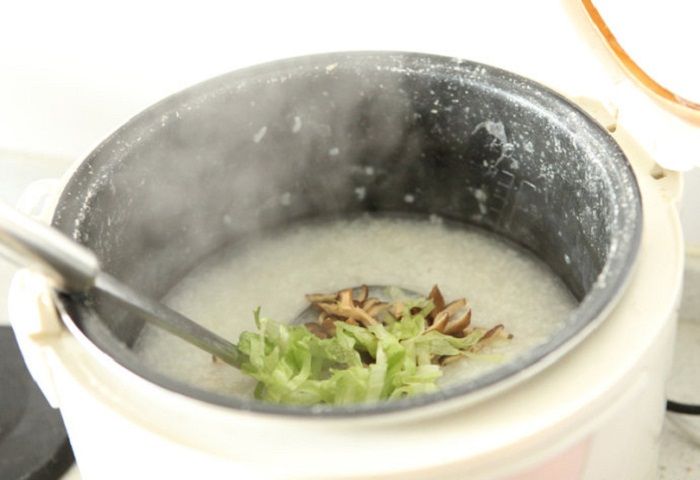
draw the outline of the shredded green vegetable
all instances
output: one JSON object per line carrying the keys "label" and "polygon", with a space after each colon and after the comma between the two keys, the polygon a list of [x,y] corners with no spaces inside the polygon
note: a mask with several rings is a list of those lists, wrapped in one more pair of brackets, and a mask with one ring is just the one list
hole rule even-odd
{"label": "shredded green vegetable", "polygon": [[319,404],[342,405],[364,402],[373,402],[430,392],[438,389],[436,382],[442,375],[442,367],[434,362],[435,357],[474,356],[475,347],[487,331],[477,328],[460,339],[434,330],[427,331],[427,317],[434,307],[429,298],[406,301],[402,316],[397,320],[365,326],[352,325],[341,321],[335,321],[335,334],[329,338],[319,338],[302,325],[284,325],[261,316],[259,307],[254,313],[257,332],[244,332],[239,339],[238,347],[249,358],[242,366],[243,371],[258,381],[255,391],[256,399],[281,404],[310,405]]}

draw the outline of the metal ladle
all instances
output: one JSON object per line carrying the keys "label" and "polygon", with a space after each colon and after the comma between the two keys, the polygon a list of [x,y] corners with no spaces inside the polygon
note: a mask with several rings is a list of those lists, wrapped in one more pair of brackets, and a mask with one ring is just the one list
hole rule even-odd
{"label": "metal ladle", "polygon": [[0,201],[0,253],[14,263],[37,270],[46,276],[57,290],[70,294],[85,293],[92,291],[99,291],[115,301],[121,306],[144,320],[177,336],[189,343],[214,355],[230,365],[239,368],[246,357],[235,345],[197,323],[157,301],[136,291],[102,270],[98,259],[92,251],[72,240],[57,230],[36,221]]}
{"label": "metal ladle", "polygon": [[[0,254],[19,266],[26,266],[42,273],[57,290],[69,294],[83,294],[96,290],[115,301],[121,307],[150,323],[217,357],[223,361],[237,368],[241,366],[246,357],[237,346],[160,302],[138,292],[101,269],[99,261],[92,251],[72,240],[57,230],[41,223],[0,202]],[[369,286],[369,295],[385,300],[391,291],[400,293],[404,298],[419,296],[416,292],[399,287]],[[319,313],[310,305],[294,318],[291,324],[302,324],[314,321]]]}

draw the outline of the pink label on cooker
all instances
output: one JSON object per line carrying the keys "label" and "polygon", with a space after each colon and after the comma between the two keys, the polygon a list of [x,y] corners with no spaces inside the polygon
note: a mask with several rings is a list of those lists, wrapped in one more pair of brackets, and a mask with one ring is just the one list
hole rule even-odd
{"label": "pink label on cooker", "polygon": [[581,479],[583,474],[589,446],[589,441],[585,440],[545,462],[526,472],[505,478],[502,480],[577,480]]}

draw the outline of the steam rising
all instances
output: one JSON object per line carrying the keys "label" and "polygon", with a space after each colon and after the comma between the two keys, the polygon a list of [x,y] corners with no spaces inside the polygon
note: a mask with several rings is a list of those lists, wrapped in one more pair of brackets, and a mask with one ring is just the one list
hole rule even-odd
{"label": "steam rising", "polygon": [[[419,55],[369,53],[320,56],[267,65],[220,77],[169,98],[134,119],[93,153],[68,187],[56,216],[56,224],[96,251],[108,271],[155,296],[163,295],[188,271],[217,250],[243,239],[249,241],[298,220],[322,216],[350,216],[366,212],[408,213],[470,222],[502,234],[535,251],[561,276],[580,299],[599,275],[613,243],[610,225],[620,209],[630,207],[631,188],[612,194],[610,174],[592,150],[605,151],[604,141],[578,119],[562,114],[553,122],[551,111],[527,104],[546,101],[530,95],[530,85],[479,65]],[[111,319],[127,343],[139,326]],[[521,98],[502,94],[504,88],[520,91]]]}

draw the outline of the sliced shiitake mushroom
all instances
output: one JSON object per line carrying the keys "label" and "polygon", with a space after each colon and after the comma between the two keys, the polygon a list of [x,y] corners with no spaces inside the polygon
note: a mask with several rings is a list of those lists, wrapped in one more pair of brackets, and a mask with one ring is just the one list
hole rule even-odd
{"label": "sliced shiitake mushroom", "polygon": [[437,314],[441,312],[445,307],[445,301],[443,296],[439,288],[436,283],[432,288],[427,298],[433,302],[434,308],[428,316],[430,320],[433,320]]}
{"label": "sliced shiitake mushroom", "polygon": [[441,311],[443,312],[438,313],[433,322],[431,326],[426,329],[426,332],[434,330],[444,333],[445,326],[446,326],[449,319],[449,314],[445,311]]}
{"label": "sliced shiitake mushroom", "polygon": [[462,299],[455,300],[446,305],[442,311],[446,311],[449,315],[453,315],[461,309],[466,307],[467,303],[465,298],[460,298]]}
{"label": "sliced shiitake mushroom", "polygon": [[397,318],[397,319],[401,317],[403,314],[404,310],[404,306],[402,302],[401,301],[397,301],[392,303],[389,309],[389,311],[393,317]]}
{"label": "sliced shiitake mushroom", "polygon": [[504,326],[502,324],[498,324],[490,329],[481,337],[480,341],[484,341],[487,340],[492,337],[497,336],[500,332],[504,330]]}
{"label": "sliced shiitake mushroom", "polygon": [[329,337],[328,333],[324,327],[324,326],[318,323],[312,322],[308,322],[304,324],[307,329],[316,336],[322,339],[328,338]]}
{"label": "sliced shiitake mushroom", "polygon": [[370,297],[372,298],[367,298],[361,305],[361,306],[364,310],[369,312],[370,309],[374,306],[382,302],[378,299],[374,297]]}
{"label": "sliced shiitake mushroom", "polygon": [[363,303],[367,300],[369,293],[369,289],[367,285],[362,285],[359,289],[359,295],[357,299],[356,298],[356,302],[362,306],[364,306]]}
{"label": "sliced shiitake mushroom", "polygon": [[305,297],[309,303],[314,304],[325,302],[332,302],[336,301],[338,297],[338,293],[330,294],[313,293],[311,294],[306,294]]}
{"label": "sliced shiitake mushroom", "polygon": [[369,316],[365,311],[358,307],[346,307],[340,304],[321,303],[317,305],[327,313],[336,316],[347,319],[352,319],[366,326],[372,325],[378,323],[375,319]]}
{"label": "sliced shiitake mushroom", "polygon": [[389,305],[385,303],[379,302],[374,304],[370,307],[364,307],[363,309],[373,318],[380,320],[381,314],[385,312],[389,307]]}
{"label": "sliced shiitake mushroom", "polygon": [[[468,327],[471,321],[471,309],[468,309],[466,312],[459,316],[452,317],[447,323],[443,329],[443,333],[454,336],[458,334],[462,334],[464,330]],[[448,310],[444,310],[442,313],[446,312]]]}
{"label": "sliced shiitake mushroom", "polygon": [[354,306],[354,303],[352,295],[352,289],[341,290],[338,294],[338,300],[340,305],[347,308],[350,308]]}
{"label": "sliced shiitake mushroom", "polygon": [[334,336],[336,332],[336,328],[335,323],[337,320],[332,317],[327,316],[322,322],[321,324],[329,337],[330,337]]}
{"label": "sliced shiitake mushroom", "polygon": [[[307,300],[320,310],[317,322],[305,324],[310,331],[321,338],[327,338],[335,335],[336,329],[335,322],[342,321],[352,325],[362,325],[366,327],[378,323],[385,324],[400,320],[405,313],[406,306],[400,301],[387,303],[373,297],[369,297],[369,289],[365,284],[357,289],[345,289],[333,294],[310,294],[306,296]],[[434,285],[427,297],[435,306],[427,316],[428,327],[424,332],[435,331],[461,338],[475,331],[471,326],[472,311],[466,299],[462,298],[446,304],[445,300],[438,286]],[[514,338],[511,334],[506,333],[503,325],[499,324],[485,332],[474,347],[473,351],[479,350],[496,338]],[[437,357],[432,360],[442,364],[447,364],[463,357],[460,355],[448,357]],[[420,313],[421,307],[411,307],[410,314]]]}

